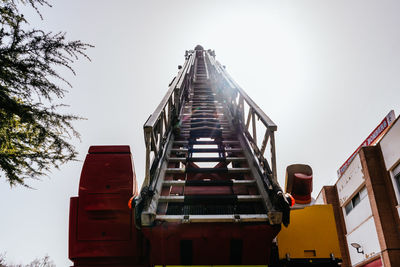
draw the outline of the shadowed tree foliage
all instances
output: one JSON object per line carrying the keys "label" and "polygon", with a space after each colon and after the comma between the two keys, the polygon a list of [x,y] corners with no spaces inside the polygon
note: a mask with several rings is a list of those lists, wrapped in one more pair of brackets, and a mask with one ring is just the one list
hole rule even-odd
{"label": "shadowed tree foliage", "polygon": [[85,53],[86,49],[93,46],[79,41],[68,41],[62,32],[55,33],[29,28],[28,22],[18,9],[18,5],[30,5],[41,18],[38,6],[50,6],[46,0],[0,0],[0,98],[0,175],[8,181],[10,185],[26,185],[25,178],[37,178],[47,173],[50,168],[54,167],[58,168],[62,164],[76,158],[77,154],[74,147],[69,143],[72,137],[80,137],[71,124],[78,116],[58,113],[58,108],[63,105],[55,102],[63,98],[67,92],[64,87],[71,87],[70,83],[63,78],[57,71],[63,68],[71,71],[75,74],[71,64],[81,56],[89,59]]}
{"label": "shadowed tree foliage", "polygon": [[24,265],[26,264],[20,264],[14,265],[16,264],[10,264],[6,263],[5,257],[5,253],[1,253],[3,254],[0,254],[0,267],[54,267],[56,266],[49,256],[47,256],[47,255],[42,258],[33,260],[31,263]]}

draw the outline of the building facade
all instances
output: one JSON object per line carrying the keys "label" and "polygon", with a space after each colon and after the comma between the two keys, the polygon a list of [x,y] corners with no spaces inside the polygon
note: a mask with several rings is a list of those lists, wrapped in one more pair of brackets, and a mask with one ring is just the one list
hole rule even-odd
{"label": "building facade", "polygon": [[343,261],[342,266],[371,267],[386,266],[400,266],[400,133],[400,121],[398,117],[380,136],[375,136],[376,141],[367,146],[361,146],[352,157],[345,168],[341,170],[341,175],[334,186],[324,186],[315,202],[320,203],[333,204],[335,217]]}

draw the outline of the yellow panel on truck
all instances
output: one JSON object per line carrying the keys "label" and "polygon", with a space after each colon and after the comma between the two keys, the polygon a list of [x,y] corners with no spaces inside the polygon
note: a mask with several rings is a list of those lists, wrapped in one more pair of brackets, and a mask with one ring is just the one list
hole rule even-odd
{"label": "yellow panel on truck", "polygon": [[329,263],[336,265],[341,259],[338,237],[332,205],[317,205],[307,206],[301,209],[293,209],[291,212],[291,223],[287,228],[283,227],[277,238],[277,242],[280,261],[290,262]]}

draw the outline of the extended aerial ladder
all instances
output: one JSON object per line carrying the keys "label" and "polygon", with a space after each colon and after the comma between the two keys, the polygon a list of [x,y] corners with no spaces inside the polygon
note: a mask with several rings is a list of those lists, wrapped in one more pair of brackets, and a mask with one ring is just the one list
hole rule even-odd
{"label": "extended aerial ladder", "polygon": [[[141,190],[137,195],[136,182],[129,146],[95,146],[90,148],[82,172],[79,197],[71,199],[70,230],[70,258],[76,266],[143,266],[189,264],[224,265],[229,264],[266,265],[269,261],[272,241],[280,230],[281,224],[288,225],[291,200],[283,192],[277,181],[275,147],[275,133],[277,126],[270,119],[229,75],[223,66],[215,60],[215,52],[198,46],[194,50],[186,51],[184,65],[179,67],[179,72],[170,85],[167,93],[155,111],[144,124],[146,151],[146,174]],[[123,206],[133,194],[132,211]]]}
{"label": "extended aerial ladder", "polygon": [[[141,207],[136,210],[137,220],[144,226],[150,226],[158,221],[177,222],[267,222],[271,225],[280,225],[283,218],[283,204],[282,192],[276,180],[276,169],[274,133],[277,127],[228,75],[224,68],[215,60],[213,51],[206,51],[198,46],[196,50],[187,52],[185,63],[179,74],[173,81],[168,92],[156,110],[144,125],[146,148],[146,175],[142,190],[142,196],[138,203]],[[260,120],[265,128],[265,135],[260,149],[257,143],[257,135],[256,120]],[[263,155],[269,142],[271,151],[269,163]],[[285,223],[288,224],[288,214],[285,212]],[[245,120],[245,105],[247,105],[247,120]],[[248,131],[251,123],[252,131]],[[153,161],[149,160],[153,153]]]}

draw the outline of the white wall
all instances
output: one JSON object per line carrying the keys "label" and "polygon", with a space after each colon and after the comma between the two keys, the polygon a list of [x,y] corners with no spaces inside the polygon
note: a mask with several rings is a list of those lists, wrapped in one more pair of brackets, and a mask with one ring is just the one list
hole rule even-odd
{"label": "white wall", "polygon": [[[385,164],[387,170],[390,170],[390,175],[394,188],[395,194],[396,192],[397,203],[400,203],[400,193],[399,189],[396,184],[393,173],[393,170],[396,174],[398,171],[400,159],[400,120],[397,120],[380,142],[380,144]],[[396,206],[399,216],[400,216],[400,205]]]}
{"label": "white wall", "polygon": [[[353,232],[347,235],[348,250],[349,252],[351,263],[353,266],[362,261],[366,259],[371,257],[380,252],[380,247],[377,234],[373,217],[370,217],[369,219]],[[355,248],[350,245],[352,243],[357,243],[361,245],[364,251],[364,254],[358,253]]]}
{"label": "white wall", "polygon": [[397,120],[391,128],[382,139],[380,142],[382,152],[387,170],[393,169],[400,159],[400,120]]}
{"label": "white wall", "polygon": [[[365,196],[347,215],[344,208],[358,191],[364,186],[365,182],[364,175],[363,176],[361,161],[358,153],[357,154],[346,171],[337,182],[337,187],[340,204],[344,216],[347,233],[347,240],[351,263],[353,266],[362,261],[380,252],[380,248],[370,203],[368,196]],[[365,254],[357,253],[355,248],[350,245],[352,243],[359,243],[363,248]]]}
{"label": "white wall", "polygon": [[345,172],[340,178],[337,182],[337,186],[339,201],[341,206],[357,192],[359,188],[363,185],[364,181],[364,175],[363,177],[361,162],[358,153],[354,158]]}
{"label": "white wall", "polygon": [[316,206],[317,204],[319,205],[328,204],[324,202],[323,194],[322,193],[322,188],[318,195],[315,201]]}
{"label": "white wall", "polygon": [[397,186],[397,182],[394,177],[395,175],[396,174],[400,172],[400,165],[397,165],[393,170],[389,172],[393,187],[394,187],[395,195],[396,193],[397,203],[398,203],[396,207],[399,215],[400,217],[400,189],[398,185]]}
{"label": "white wall", "polygon": [[362,223],[369,217],[372,215],[372,212],[369,199],[368,196],[367,196],[362,199],[360,203],[353,208],[347,216],[344,209],[344,206],[342,209],[344,216],[347,232],[348,233],[350,233],[357,227]]}

